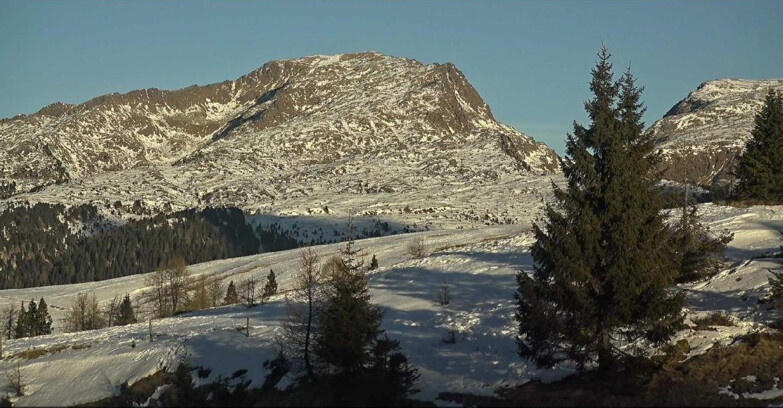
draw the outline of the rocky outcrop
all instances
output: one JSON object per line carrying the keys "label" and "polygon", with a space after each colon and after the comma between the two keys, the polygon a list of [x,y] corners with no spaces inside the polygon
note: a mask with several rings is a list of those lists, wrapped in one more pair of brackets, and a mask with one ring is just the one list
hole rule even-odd
{"label": "rocky outcrop", "polygon": [[653,125],[650,130],[663,154],[662,170],[665,178],[677,181],[690,181],[705,185],[729,180],[738,155],[751,137],[751,132],[755,115],[762,105],[764,97],[770,88],[783,91],[783,80],[753,80],[725,79],[704,82],[684,99],[671,108],[667,114]]}

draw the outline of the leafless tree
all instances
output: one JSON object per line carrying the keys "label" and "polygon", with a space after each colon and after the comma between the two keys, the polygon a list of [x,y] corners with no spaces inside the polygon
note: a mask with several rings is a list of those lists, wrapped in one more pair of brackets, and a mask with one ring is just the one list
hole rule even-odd
{"label": "leafless tree", "polygon": [[93,292],[82,292],[77,294],[71,305],[66,312],[66,316],[64,320],[65,326],[65,331],[69,332],[73,332],[98,329],[104,327],[105,322],[102,317],[100,308],[96,297]]}
{"label": "leafless tree", "polygon": [[5,376],[10,385],[11,389],[17,397],[23,396],[26,388],[26,380],[21,371],[20,363],[16,362],[14,366],[5,371]]}
{"label": "leafless tree", "polygon": [[144,293],[144,298],[147,303],[151,304],[154,314],[158,317],[164,317],[169,316],[178,311],[184,304],[187,297],[187,287],[190,281],[189,273],[187,269],[185,261],[182,257],[176,257],[160,267],[154,272],[148,275],[145,282],[149,288]]}
{"label": "leafless tree", "polygon": [[207,276],[203,274],[196,278],[193,286],[192,295],[189,300],[188,305],[188,310],[200,310],[205,309],[211,306],[210,294],[208,288],[209,285]]}
{"label": "leafless tree", "polygon": [[180,257],[176,257],[170,262],[164,270],[165,271],[168,284],[168,292],[170,299],[170,303],[172,307],[172,312],[177,312],[181,306],[185,303],[186,297],[186,289],[189,282],[189,275],[184,258]]}
{"label": "leafless tree", "polygon": [[283,332],[279,343],[284,346],[285,354],[301,360],[304,364],[308,376],[313,376],[312,347],[312,338],[316,323],[315,318],[318,306],[322,298],[321,282],[326,268],[320,268],[317,253],[311,248],[301,249],[299,266],[292,289],[286,296],[286,315],[282,322]]}
{"label": "leafless tree", "polygon": [[248,308],[255,306],[255,289],[258,281],[255,277],[251,276],[240,281],[240,288],[241,298],[245,303]]}
{"label": "leafless tree", "polygon": [[420,236],[416,238],[408,246],[408,253],[415,258],[420,258],[426,255],[426,252],[424,242],[424,238]]}
{"label": "leafless tree", "polygon": [[256,289],[258,285],[258,280],[255,276],[251,275],[243,280],[240,285],[240,289],[242,294],[241,297],[245,302],[248,308],[256,306]]}
{"label": "leafless tree", "polygon": [[107,326],[110,327],[114,326],[116,323],[118,315],[119,317],[119,313],[120,299],[116,293],[113,299],[109,303],[105,305],[104,310],[105,315],[106,313],[106,318]]}
{"label": "leafless tree", "polygon": [[18,313],[16,309],[14,304],[9,305],[11,306],[3,309],[2,314],[2,335],[4,335],[6,339],[11,339],[14,334],[16,325],[16,321]]}
{"label": "leafless tree", "polygon": [[439,305],[447,305],[450,303],[451,299],[450,287],[446,284],[441,285],[436,294],[436,300]]}
{"label": "leafless tree", "polygon": [[221,302],[225,293],[223,286],[220,281],[220,280],[216,279],[208,284],[207,290],[210,303],[210,307],[215,307],[221,305]]}

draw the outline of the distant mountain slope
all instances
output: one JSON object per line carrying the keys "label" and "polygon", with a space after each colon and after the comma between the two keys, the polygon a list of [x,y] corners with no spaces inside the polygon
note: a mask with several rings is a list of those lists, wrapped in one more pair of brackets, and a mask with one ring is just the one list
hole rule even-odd
{"label": "distant mountain slope", "polygon": [[736,155],[741,152],[749,139],[755,114],[763,104],[763,98],[770,88],[783,91],[783,79],[762,80],[724,79],[704,82],[698,88],[677,104],[650,128],[663,152],[664,162],[664,177],[671,180],[682,181],[686,179],[703,184],[709,184],[716,180],[730,179],[729,171],[734,167]]}
{"label": "distant mountain slope", "polygon": [[[400,204],[400,195],[422,192],[450,197],[452,192],[526,181],[537,176],[558,174],[558,158],[554,151],[524,134],[495,120],[487,105],[454,64],[423,64],[413,60],[367,52],[269,62],[259,69],[236,80],[201,87],[195,86],[175,91],[146,90],[103,96],[80,105],[53,104],[37,113],[0,122],[0,163],[0,184],[16,183],[14,199],[31,201],[129,203],[141,199],[147,206],[184,208],[209,205],[235,205],[245,208],[278,207],[287,200],[305,200],[307,205],[325,205],[336,197],[381,195]],[[360,200],[363,208],[379,200]],[[476,193],[474,198],[487,198],[486,194]]]}

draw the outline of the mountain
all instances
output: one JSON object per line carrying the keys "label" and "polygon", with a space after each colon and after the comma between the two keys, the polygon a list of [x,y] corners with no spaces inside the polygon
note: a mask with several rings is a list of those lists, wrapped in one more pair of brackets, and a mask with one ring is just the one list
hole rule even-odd
{"label": "mountain", "polygon": [[[233,81],[169,91],[150,89],[102,96],[79,105],[52,104],[34,114],[0,121],[0,182],[15,200],[116,203],[121,207],[137,200],[150,207],[191,207],[207,205],[237,205],[245,208],[276,207],[287,200],[303,199],[303,207],[317,201],[321,207],[337,196],[425,192],[449,196],[449,190],[464,191],[486,185],[558,174],[558,157],[550,148],[522,133],[495,120],[488,106],[453,63],[425,65],[410,59],[393,57],[374,52],[273,61]],[[357,205],[374,201],[360,199]]]}
{"label": "mountain", "polygon": [[715,181],[730,179],[736,156],[740,153],[751,136],[755,115],[762,105],[764,97],[770,88],[783,91],[783,79],[760,80],[723,79],[705,82],[669,110],[662,119],[658,120],[650,129],[663,153],[664,178],[677,181],[691,180],[703,184],[710,184]]}

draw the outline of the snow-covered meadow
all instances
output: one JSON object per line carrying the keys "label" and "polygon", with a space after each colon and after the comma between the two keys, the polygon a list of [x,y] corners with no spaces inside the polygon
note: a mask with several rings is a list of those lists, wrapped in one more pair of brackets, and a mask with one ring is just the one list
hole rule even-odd
{"label": "snow-covered meadow", "polygon": [[[383,326],[391,338],[400,340],[404,352],[420,370],[419,392],[414,398],[437,402],[438,393],[451,391],[490,395],[498,386],[522,383],[537,377],[546,381],[561,378],[574,371],[568,366],[540,369],[516,356],[514,309],[515,273],[533,270],[529,247],[533,241],[528,225],[506,225],[469,229],[432,231],[359,240],[355,245],[364,251],[366,263],[375,254],[381,267],[371,272],[370,283],[374,301],[385,309]],[[245,368],[253,386],[260,386],[266,373],[261,363],[272,358],[276,350],[274,340],[284,308],[284,294],[277,295],[267,304],[248,309],[240,305],[220,307],[153,321],[154,341],[149,343],[148,322],[81,333],[60,333],[57,328],[71,299],[80,291],[93,290],[102,303],[128,292],[135,301],[144,286],[143,274],[106,281],[61,286],[0,291],[0,306],[45,297],[55,320],[55,334],[25,339],[5,341],[0,372],[19,365],[28,387],[26,395],[16,400],[17,405],[68,405],[95,401],[118,393],[123,382],[130,384],[161,369],[171,370],[181,361],[213,369],[206,382]],[[704,352],[715,343],[728,344],[738,335],[754,330],[763,330],[779,313],[758,300],[767,296],[767,271],[778,266],[769,256],[783,244],[783,207],[760,206],[741,209],[706,204],[699,206],[705,222],[715,230],[726,228],[736,234],[726,253],[729,261],[725,270],[707,281],[681,286],[688,291],[686,307],[689,319],[721,311],[729,314],[736,324],[732,327],[716,327],[716,331],[685,330],[677,335],[690,341],[693,354]],[[297,267],[299,250],[292,250],[191,265],[192,274],[207,274],[237,281],[252,274],[262,280],[271,268],[277,274],[281,292],[289,288]],[[424,238],[428,256],[414,259],[406,249],[418,234]],[[453,300],[446,306],[435,301],[438,288],[449,285]],[[323,259],[337,252],[340,243],[315,247]],[[52,352],[35,358],[25,359],[19,353],[42,348]],[[451,330],[455,331],[456,344],[443,342]],[[250,318],[250,337],[244,336],[245,319]],[[0,388],[6,388],[8,379],[0,375]]]}

